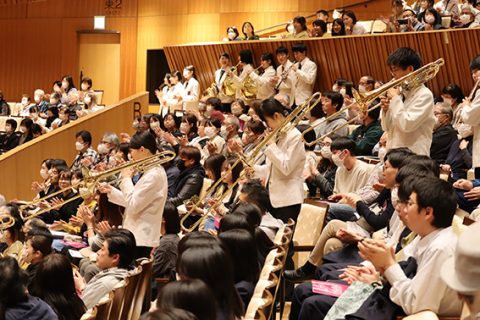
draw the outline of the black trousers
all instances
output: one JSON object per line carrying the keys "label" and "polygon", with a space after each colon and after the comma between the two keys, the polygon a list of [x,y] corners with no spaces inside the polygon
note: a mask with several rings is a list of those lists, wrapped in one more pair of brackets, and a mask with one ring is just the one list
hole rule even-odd
{"label": "black trousers", "polygon": [[476,167],[478,168],[474,168],[475,178],[476,179],[480,179],[480,167]]}
{"label": "black trousers", "polygon": [[301,204],[297,204],[289,206],[276,208],[272,207],[269,212],[276,218],[281,220],[285,223],[287,223],[289,218],[293,219],[296,222],[301,209]]}

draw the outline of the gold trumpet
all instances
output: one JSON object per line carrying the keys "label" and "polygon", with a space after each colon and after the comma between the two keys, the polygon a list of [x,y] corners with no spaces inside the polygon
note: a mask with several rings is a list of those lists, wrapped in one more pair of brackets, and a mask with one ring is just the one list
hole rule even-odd
{"label": "gold trumpet", "polygon": [[[236,84],[234,83],[232,77],[231,77],[227,75],[223,83],[222,88],[222,93],[225,94],[225,95],[233,98],[236,94],[237,88]],[[237,69],[240,63],[240,61],[238,64],[231,68],[231,71],[235,74],[237,73]]]}
{"label": "gold trumpet", "polygon": [[[241,86],[241,90],[242,98],[246,100],[251,100],[256,99],[256,96],[258,92],[258,86],[256,82],[250,77],[249,73],[242,82]],[[259,74],[259,69],[263,66],[260,66],[255,69],[252,72]]]}
{"label": "gold trumpet", "polygon": [[11,215],[6,213],[2,213],[1,215],[0,213],[0,230],[5,230],[11,227],[15,224],[15,220]]}
{"label": "gold trumpet", "polygon": [[[430,63],[415,71],[397,80],[394,79],[377,89],[364,93],[360,93],[353,89],[352,90],[355,99],[354,103],[338,111],[325,119],[316,125],[309,128],[302,133],[302,139],[307,146],[311,146],[316,144],[321,141],[326,137],[335,132],[350,124],[362,116],[362,112],[365,116],[369,112],[381,106],[379,104],[375,105],[369,108],[369,107],[377,98],[386,93],[389,89],[400,86],[402,91],[411,90],[421,85],[435,77],[439,70],[444,64],[444,58],[439,59]],[[355,105],[356,104],[359,106],[360,114],[346,123],[311,142],[307,142],[305,139],[305,134],[310,131],[329,120]]]}
{"label": "gold trumpet", "polygon": [[[175,158],[175,153],[171,151],[165,151],[153,155],[146,158],[122,164],[111,169],[97,173],[93,173],[85,167],[82,168],[83,174],[83,181],[65,188],[29,203],[23,205],[19,207],[20,214],[23,220],[27,220],[34,217],[50,211],[52,209],[56,208],[81,197],[86,198],[95,193],[100,182],[117,175],[126,168],[133,168],[137,173],[144,172],[152,168],[172,160]],[[30,214],[31,211],[36,209],[39,203],[80,185],[84,185],[88,191],[79,194],[61,203],[53,205],[46,209],[35,211]],[[122,178],[118,178],[106,183],[109,184],[113,184],[119,181]]]}
{"label": "gold trumpet", "polygon": [[[238,160],[233,163],[230,167],[206,192],[204,196],[196,201],[195,205],[185,214],[180,223],[182,231],[186,233],[191,232],[206,219],[207,219],[212,212],[235,187],[243,177],[247,176],[247,171],[243,170],[238,179],[226,190],[222,194],[203,216],[189,228],[184,227],[184,222],[195,210],[203,205],[208,195],[212,193],[212,192],[233,169],[242,162],[246,166],[252,168],[268,143],[271,139],[276,139],[278,135],[283,135],[287,133],[292,129],[320,102],[321,95],[318,91],[310,97],[306,102],[299,106],[286,116],[283,122],[277,126],[274,130],[266,131],[259,137],[258,142],[249,155],[247,156],[240,154]],[[314,99],[318,99],[313,104],[311,103]]]}

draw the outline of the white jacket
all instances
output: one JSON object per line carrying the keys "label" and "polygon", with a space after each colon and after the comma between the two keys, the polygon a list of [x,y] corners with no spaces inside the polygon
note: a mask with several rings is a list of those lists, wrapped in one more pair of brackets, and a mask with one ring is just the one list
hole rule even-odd
{"label": "white jacket", "polygon": [[275,70],[273,66],[269,66],[262,75],[258,75],[258,74],[254,72],[250,73],[250,78],[254,80],[257,84],[258,91],[256,95],[257,99],[264,100],[273,97],[275,94],[274,85],[270,81],[275,75]]}
{"label": "white jacket", "polygon": [[[290,71],[287,76],[282,82],[278,88],[279,92],[285,94],[289,96],[290,100],[289,106],[292,106],[293,103],[295,98],[294,93],[295,93],[294,88],[294,86],[296,82],[296,77],[294,72]],[[293,64],[290,60],[286,60],[285,65],[279,65],[281,66],[277,67],[276,74],[280,81],[281,80],[283,71],[288,71],[292,64]]]}
{"label": "white jacket", "polygon": [[164,208],[167,196],[167,189],[168,185],[166,173],[162,166],[158,166],[145,172],[136,185],[133,185],[132,179],[128,178],[124,178],[120,185],[120,190],[113,188],[111,193],[108,196],[109,201],[118,205],[125,207],[125,211],[123,221],[123,228],[130,230],[135,236],[137,246],[154,247],[158,246],[160,237],[160,232]]}
{"label": "white jacket", "polygon": [[183,105],[184,110],[197,110],[198,112],[198,103],[200,91],[200,87],[199,83],[195,78],[191,78],[188,82],[184,84],[184,89],[182,93]]}
{"label": "white jacket", "polygon": [[405,102],[402,101],[403,95],[401,94],[391,99],[389,108],[387,112],[382,110],[382,117],[381,119],[382,129],[388,133],[387,150],[400,147],[406,147],[418,154],[429,156],[434,124],[434,101],[432,92],[425,85],[421,85],[411,90],[404,92],[405,98]]}
{"label": "white jacket", "polygon": [[303,61],[296,65],[299,68],[301,64],[301,69],[299,69],[294,73],[297,79],[295,87],[295,102],[297,106],[301,105],[313,95],[313,90],[317,75],[317,65],[307,57]]}
{"label": "white jacket", "polygon": [[222,93],[222,90],[223,84],[227,76],[226,70],[227,71],[231,68],[229,67],[225,67],[227,68],[223,69],[225,71],[222,76],[222,69],[221,69],[216,70],[215,75],[215,82],[219,92],[218,98],[223,102],[221,103],[230,103],[232,102],[232,98]]}
{"label": "white jacket", "polygon": [[253,69],[252,65],[248,64],[243,66],[242,71],[239,76],[234,75],[232,78],[232,80],[235,84],[237,87],[236,98],[244,99],[243,98],[241,92],[241,88],[243,80],[247,77],[249,69],[253,71]]}
{"label": "white jacket", "polygon": [[463,106],[461,114],[465,123],[474,126],[474,137],[472,143],[473,143],[472,158],[472,164],[473,168],[480,167],[480,89],[478,89],[472,102],[470,106]]}
{"label": "white jacket", "polygon": [[302,203],[304,199],[303,180],[303,169],[306,159],[305,147],[301,138],[301,134],[295,127],[285,135],[279,137],[277,143],[269,146],[265,149],[266,165],[254,165],[255,173],[254,178],[265,178],[270,197],[271,204],[275,208],[284,207]]}

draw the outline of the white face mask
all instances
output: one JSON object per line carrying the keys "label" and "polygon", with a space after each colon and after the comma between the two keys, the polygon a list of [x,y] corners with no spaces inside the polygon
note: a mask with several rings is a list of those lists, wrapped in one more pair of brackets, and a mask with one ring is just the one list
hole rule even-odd
{"label": "white face mask", "polygon": [[339,90],[339,93],[343,96],[347,95],[346,94],[346,90],[347,89],[343,88]]}
{"label": "white face mask", "polygon": [[181,123],[180,126],[180,132],[183,134],[187,134],[189,132],[190,126],[186,123]]}
{"label": "white face mask", "polygon": [[251,143],[253,141],[249,141],[252,139],[250,139],[250,135],[248,135],[244,132],[242,136],[242,142],[244,146],[245,146]]}
{"label": "white face mask", "polygon": [[235,105],[231,107],[232,114],[236,116],[238,116],[242,114],[242,110],[243,111],[241,106]]}
{"label": "white face mask", "polygon": [[209,112],[213,112],[214,110],[213,106],[209,105],[208,105],[206,109],[208,113]]}
{"label": "white face mask", "polygon": [[453,105],[453,99],[443,98],[444,103],[448,104],[449,106]]}
{"label": "white face mask", "polygon": [[24,133],[27,131],[27,128],[23,126],[21,126],[20,129],[21,132]]}
{"label": "white face mask", "polygon": [[467,14],[462,15],[460,16],[460,20],[464,25],[469,23],[471,20],[471,16]]}
{"label": "white face mask", "polygon": [[385,177],[383,173],[383,166],[379,166],[377,170],[378,177],[379,181],[384,181],[385,179]]}
{"label": "white face mask", "polygon": [[36,96],[35,95],[34,99],[37,104],[41,102],[41,101],[40,97]]}
{"label": "white face mask", "polygon": [[66,115],[64,114],[59,114],[59,119],[63,121],[64,120],[66,119]]}
{"label": "white face mask", "polygon": [[40,174],[43,179],[47,179],[49,175],[48,176],[48,171],[44,169],[41,169],[40,172]]}
{"label": "white face mask", "polygon": [[12,132],[12,128],[9,124],[9,126],[5,126],[5,129],[6,133],[11,133]]}
{"label": "white face mask", "polygon": [[436,130],[442,126],[440,125],[444,124],[438,120],[440,119],[437,117],[435,117],[434,130]]}
{"label": "white face mask", "polygon": [[289,25],[288,27],[288,31],[289,33],[293,33],[294,31],[294,26],[293,25]]}
{"label": "white face mask", "polygon": [[110,157],[109,160],[109,164],[114,167],[115,165],[116,167],[117,161],[115,157],[114,157]]}
{"label": "white face mask", "polygon": [[27,106],[28,104],[28,100],[26,99],[22,99],[21,103],[23,106]]}
{"label": "white face mask", "polygon": [[234,32],[230,32],[228,33],[228,37],[230,40],[234,40],[236,36],[236,33]]}
{"label": "white face mask", "polygon": [[458,132],[462,137],[463,138],[469,137],[472,133],[472,128],[470,125],[463,123],[462,123],[457,126],[457,130]]}
{"label": "white face mask", "polygon": [[50,99],[50,101],[49,101],[51,105],[56,104],[56,100],[54,99]]}
{"label": "white face mask", "polygon": [[430,16],[425,16],[425,21],[429,24],[433,24],[435,21],[435,17],[432,15],[428,15]]}
{"label": "white face mask", "polygon": [[399,200],[398,195],[398,187],[394,187],[393,189],[392,187],[391,194],[391,200],[393,204],[394,202],[394,204]]}
{"label": "white face mask", "polygon": [[0,241],[1,243],[5,243],[6,241],[6,237],[7,239],[6,232],[8,231],[4,230],[0,230]]}
{"label": "white face mask", "polygon": [[229,131],[228,131],[226,126],[221,126],[221,134],[226,137],[229,135]]}
{"label": "white face mask", "polygon": [[97,150],[99,154],[107,154],[109,150],[108,146],[106,144],[102,143],[101,143],[97,146]]}
{"label": "white face mask", "polygon": [[366,87],[363,85],[359,85],[358,91],[361,93],[365,93],[366,91]]}
{"label": "white face mask", "polygon": [[339,91],[337,83],[336,85],[335,83],[332,87],[332,91],[338,92]]}
{"label": "white face mask", "polygon": [[84,144],[80,143],[81,142],[76,142],[75,147],[76,145],[76,150],[79,151],[80,151],[84,148]]}
{"label": "white face mask", "polygon": [[62,82],[62,87],[65,89],[69,88],[68,87],[68,82]]}
{"label": "white face mask", "polygon": [[139,123],[135,121],[136,122],[133,122],[132,126],[134,130],[138,130],[139,124]]}
{"label": "white face mask", "polygon": [[160,127],[160,126],[159,122],[154,122],[150,124],[150,128],[155,131],[156,129]]}
{"label": "white face mask", "polygon": [[344,152],[342,152],[338,154],[332,154],[332,159],[336,166],[339,167],[339,168],[344,166],[344,162],[345,158],[343,159],[340,158],[340,155]]}
{"label": "white face mask", "polygon": [[204,131],[206,136],[210,138],[211,139],[215,137],[216,133],[216,128],[212,127],[205,127]]}
{"label": "white face mask", "polygon": [[91,98],[90,97],[86,97],[84,100],[85,105],[86,104],[90,104],[91,100]]}
{"label": "white face mask", "polygon": [[386,154],[387,152],[386,148],[384,147],[380,147],[382,148],[379,148],[378,154],[379,160],[383,162]]}
{"label": "white face mask", "polygon": [[321,149],[321,154],[323,158],[330,159],[332,157],[332,153],[330,147],[326,146],[323,146]]}
{"label": "white face mask", "polygon": [[87,84],[83,84],[82,82],[81,87],[82,91],[87,91],[88,89],[88,85]]}

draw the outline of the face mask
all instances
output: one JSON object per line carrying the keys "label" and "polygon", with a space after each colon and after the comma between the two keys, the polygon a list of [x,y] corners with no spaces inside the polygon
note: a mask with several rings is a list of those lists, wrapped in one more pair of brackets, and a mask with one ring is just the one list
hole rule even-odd
{"label": "face mask", "polygon": [[180,171],[184,171],[186,168],[185,164],[185,160],[181,159],[178,159],[177,166]]}
{"label": "face mask", "polygon": [[86,97],[84,100],[85,105],[86,104],[90,104],[91,100],[91,98],[90,97]]}
{"label": "face mask", "polygon": [[190,76],[190,72],[186,70],[183,72],[184,79],[185,78],[186,78]]}
{"label": "face mask", "polygon": [[213,112],[214,111],[213,106],[209,105],[208,105],[206,109],[208,113],[209,112]]}
{"label": "face mask", "polygon": [[366,91],[366,87],[362,85],[360,85],[358,89],[359,92],[361,93],[365,93]]}
{"label": "face mask", "polygon": [[54,99],[50,99],[50,105],[52,105],[56,104],[56,100]]}
{"label": "face mask", "polygon": [[48,176],[48,172],[44,169],[41,169],[40,172],[40,174],[43,179],[47,179],[49,175]]}
{"label": "face mask", "polygon": [[337,83],[336,85],[335,83],[332,87],[332,91],[338,92],[339,91]]}
{"label": "face mask", "polygon": [[460,16],[460,20],[464,25],[469,23],[471,19],[470,15],[465,14]]}
{"label": "face mask", "polygon": [[66,119],[66,115],[64,114],[59,114],[59,119],[63,121],[64,120]]}
{"label": "face mask", "polygon": [[62,82],[62,87],[65,89],[69,88],[68,87],[68,82]]}
{"label": "face mask", "polygon": [[326,146],[323,146],[321,149],[321,153],[322,157],[328,159],[332,158],[332,153],[330,147]]}
{"label": "face mask", "polygon": [[132,126],[134,130],[138,130],[139,124],[138,122],[133,122]]}
{"label": "face mask", "polygon": [[230,32],[228,33],[228,37],[230,40],[234,40],[236,36],[236,33],[232,32]]}
{"label": "face mask", "polygon": [[28,104],[28,100],[23,100],[23,98],[21,103],[23,106],[27,106]]}
{"label": "face mask", "polygon": [[132,158],[131,153],[130,155],[129,153],[127,157],[128,161],[132,161],[133,160],[133,156]]}
{"label": "face mask", "polygon": [[30,117],[35,120],[39,119],[38,118],[38,114],[36,113],[30,113]]}
{"label": "face mask", "polygon": [[84,144],[80,143],[81,142],[76,142],[75,147],[76,145],[76,150],[79,151],[80,151],[84,148]]}
{"label": "face mask", "polygon": [[109,164],[114,167],[115,166],[117,165],[117,159],[114,157],[110,157],[109,160]]}
{"label": "face mask", "polygon": [[35,95],[34,99],[37,104],[40,103],[41,100],[40,97],[36,96]]}
{"label": "face mask", "polygon": [[2,230],[0,232],[0,241],[1,243],[5,243],[6,241],[6,231]]}
{"label": "face mask", "polygon": [[396,187],[394,187],[391,192],[391,199],[392,203],[396,203],[397,202],[399,198],[398,197],[398,188]]}
{"label": "face mask", "polygon": [[221,134],[226,137],[228,136],[229,132],[230,131],[228,131],[226,126],[221,126]]}
{"label": "face mask", "polygon": [[180,132],[183,134],[187,134],[189,132],[190,128],[190,126],[186,123],[181,123],[180,126]]}
{"label": "face mask", "polygon": [[23,134],[24,133],[27,131],[27,128],[23,126],[20,128],[20,130]]}
{"label": "face mask", "polygon": [[346,89],[342,88],[343,89],[340,89],[339,93],[343,96],[347,95],[346,94]]}
{"label": "face mask", "polygon": [[293,33],[294,31],[294,26],[293,25],[289,25],[288,27],[288,31],[289,33]]}
{"label": "face mask", "polygon": [[240,106],[234,105],[236,106],[232,106],[231,109],[233,115],[237,116],[241,115],[243,110],[242,109]]}
{"label": "face mask", "polygon": [[87,187],[79,187],[79,189],[78,190],[80,195],[83,195],[88,193],[89,191]]}
{"label": "face mask", "polygon": [[150,124],[150,128],[155,131],[156,129],[160,127],[159,123],[158,122],[154,122]]}
{"label": "face mask", "polygon": [[384,181],[385,179],[385,177],[383,173],[383,166],[379,166],[377,170],[378,177],[379,181]]}
{"label": "face mask", "polygon": [[440,126],[441,128],[442,123],[442,121],[441,123],[438,117],[435,117],[434,130],[437,130]]}
{"label": "face mask", "polygon": [[425,21],[429,24],[433,24],[435,21],[435,17],[432,15],[428,15],[430,16],[425,16]]}
{"label": "face mask", "polygon": [[106,144],[102,143],[97,146],[97,150],[99,154],[107,154],[109,150],[108,146]]}
{"label": "face mask", "polygon": [[10,126],[6,126],[5,129],[6,133],[11,133],[12,131],[12,127]]}
{"label": "face mask", "polygon": [[334,163],[338,168],[339,166],[339,168],[344,166],[344,160],[346,159],[341,159],[340,157],[341,153],[339,154],[332,154],[332,159]]}
{"label": "face mask", "polygon": [[87,91],[88,89],[88,85],[84,84],[81,84],[81,87],[82,91]]}
{"label": "face mask", "polygon": [[469,137],[472,133],[472,128],[470,125],[463,123],[462,123],[457,126],[457,130],[458,132],[462,137],[463,138]]}
{"label": "face mask", "polygon": [[245,146],[251,143],[253,141],[250,141],[250,135],[247,135],[244,131],[244,134],[242,136],[242,142],[244,146],[245,144]]}
{"label": "face mask", "polygon": [[448,104],[450,107],[453,103],[453,99],[444,98],[444,100],[443,98],[444,103]]}
{"label": "face mask", "polygon": [[216,133],[216,131],[214,127],[205,127],[204,131],[206,136],[210,138],[211,139],[215,137]]}
{"label": "face mask", "polygon": [[381,147],[380,149],[379,147],[378,156],[381,162],[382,161],[383,163],[386,154],[387,152],[386,148],[385,147]]}

